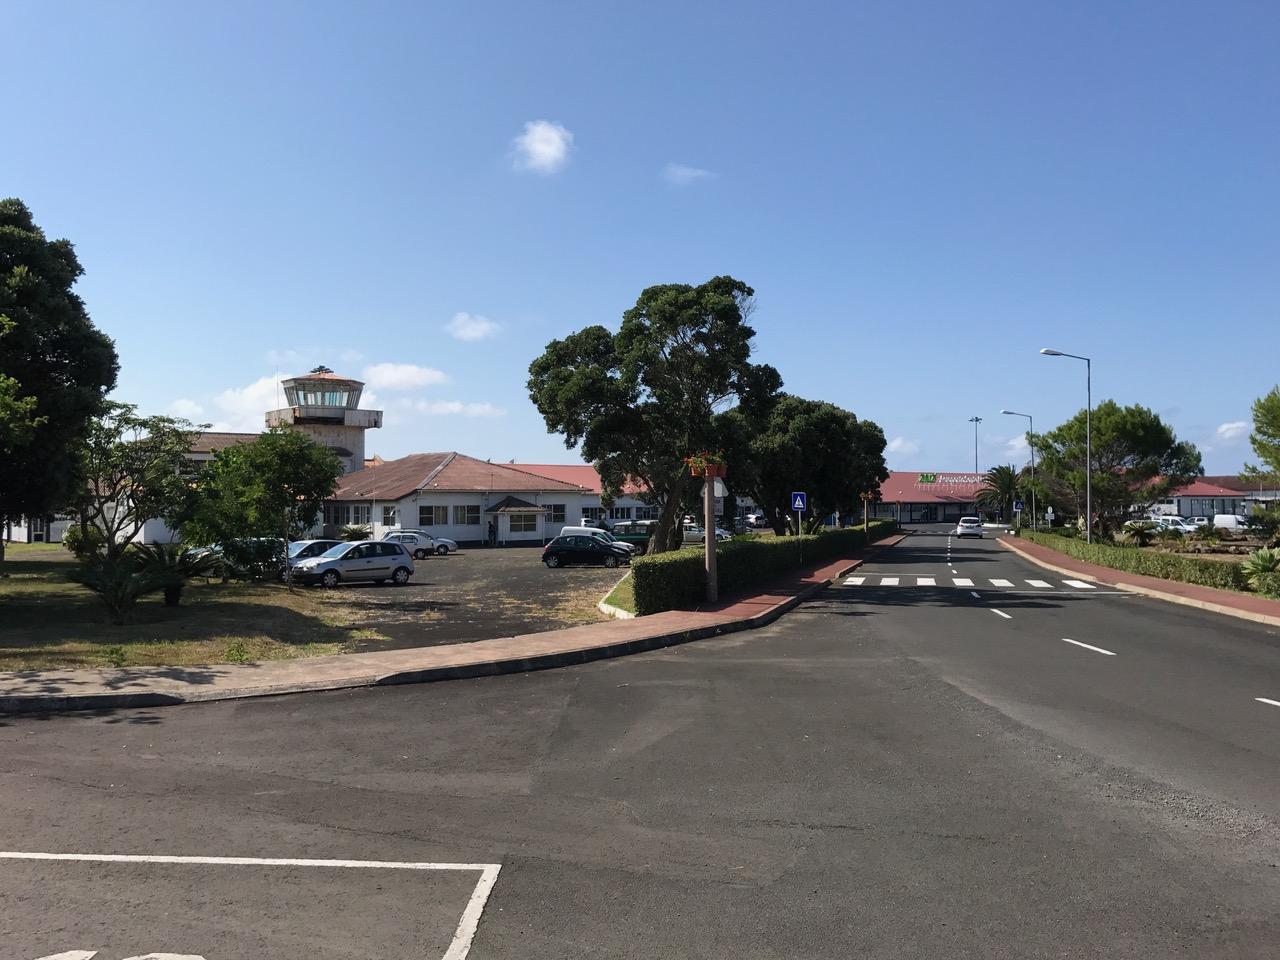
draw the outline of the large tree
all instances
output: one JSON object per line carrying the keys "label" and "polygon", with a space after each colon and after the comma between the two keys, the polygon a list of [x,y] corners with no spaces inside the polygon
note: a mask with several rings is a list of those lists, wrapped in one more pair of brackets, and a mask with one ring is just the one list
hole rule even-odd
{"label": "large tree", "polygon": [[569,448],[581,445],[581,454],[598,465],[606,493],[616,494],[628,479],[641,482],[661,509],[653,540],[655,553],[682,545],[676,521],[686,501],[696,493],[697,485],[682,462],[685,455],[717,448],[716,415],[733,404],[751,412],[765,407],[782,383],[773,367],[750,362],[753,329],[745,322],[752,304],[753,289],[731,277],[721,276],[697,286],[672,284],[649,287],[625,314],[617,334],[596,324],[550,344],[531,365],[528,389],[549,430],[563,435]]}
{"label": "large tree", "polygon": [[[66,507],[84,482],[78,459],[79,444],[117,378],[117,360],[113,342],[93,325],[82,301],[71,289],[83,271],[69,240],[47,240],[21,200],[0,199],[0,461],[0,528],[7,518],[44,515]],[[3,542],[0,538],[0,563],[3,559]]]}
{"label": "large tree", "polygon": [[1254,477],[1275,482],[1280,478],[1280,386],[1276,386],[1268,393],[1254,401],[1252,406],[1253,428],[1250,438],[1252,448],[1261,461],[1260,465],[1250,468],[1249,473]]}
{"label": "large tree", "polygon": [[344,469],[339,457],[331,450],[299,432],[285,428],[274,428],[252,441],[220,449],[196,479],[194,504],[181,528],[184,540],[196,544],[222,544],[244,537],[282,537],[293,540],[314,524],[324,501],[332,496]]}
{"label": "large tree", "polygon": [[833,514],[845,516],[859,512],[862,493],[874,494],[888,475],[884,459],[885,437],[879,426],[833,404],[784,394],[772,405],[767,414],[754,420],[738,409],[721,416],[720,427],[729,465],[730,485],[749,494],[764,511],[776,533],[783,533],[790,514],[790,492],[803,489],[808,497],[808,520],[819,522]]}
{"label": "large tree", "polygon": [[82,531],[95,530],[101,537],[106,561],[115,562],[149,519],[162,519],[174,526],[189,506],[191,495],[187,456],[200,431],[186,420],[163,416],[140,416],[132,404],[108,402],[102,414],[90,421],[88,433],[80,447],[79,475],[86,479],[76,503]]}
{"label": "large tree", "polygon": [[[1092,485],[1094,513],[1107,525],[1115,526],[1124,522],[1134,511],[1151,505],[1203,473],[1200,454],[1192,443],[1178,440],[1174,432],[1154,411],[1140,405],[1123,407],[1110,400],[1097,405],[1092,414]],[[1075,501],[1074,510],[1084,516],[1086,495],[1086,411],[1082,411],[1050,433],[1034,435],[1031,439],[1039,456],[1037,476],[1066,486]]]}
{"label": "large tree", "polygon": [[1013,502],[1018,499],[1022,489],[1023,479],[1013,465],[999,465],[989,469],[984,475],[977,494],[977,505],[984,509],[993,511],[1006,518],[1012,518]]}

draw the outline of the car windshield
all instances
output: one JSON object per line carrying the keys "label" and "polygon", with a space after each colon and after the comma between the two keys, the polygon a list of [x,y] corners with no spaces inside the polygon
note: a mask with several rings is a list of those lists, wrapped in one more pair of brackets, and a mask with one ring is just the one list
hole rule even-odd
{"label": "car windshield", "polygon": [[305,547],[309,544],[304,541],[297,542],[290,543],[288,547],[288,556],[293,557]]}
{"label": "car windshield", "polygon": [[343,556],[350,548],[350,544],[342,543],[331,548],[320,555],[322,559],[337,559]]}
{"label": "car windshield", "polygon": [[961,518],[960,523],[963,525],[977,525],[979,522],[978,518],[968,517],[964,517],[966,518]]}

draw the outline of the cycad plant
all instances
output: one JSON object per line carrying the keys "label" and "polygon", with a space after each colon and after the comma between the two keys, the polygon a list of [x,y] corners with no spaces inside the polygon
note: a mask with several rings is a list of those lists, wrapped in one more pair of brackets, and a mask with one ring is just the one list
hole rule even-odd
{"label": "cycad plant", "polygon": [[1259,589],[1261,575],[1280,572],[1280,549],[1260,548],[1247,556],[1241,563],[1241,569],[1253,590]]}
{"label": "cycad plant", "polygon": [[342,526],[338,531],[338,538],[345,541],[357,541],[369,539],[371,535],[371,531],[367,527],[356,525]]}
{"label": "cycad plant", "polygon": [[116,560],[97,557],[91,558],[69,573],[68,577],[99,596],[107,610],[110,622],[116,625],[124,624],[140,597],[161,587],[163,583],[154,572],[140,569],[136,559],[130,555]]}
{"label": "cycad plant", "polygon": [[134,547],[139,569],[150,576],[163,590],[165,607],[175,607],[179,605],[182,591],[190,579],[214,576],[220,572],[222,560],[210,550],[195,550],[176,543],[157,543]]}
{"label": "cycad plant", "polygon": [[1126,523],[1120,537],[1121,541],[1126,544],[1138,547],[1144,547],[1151,543],[1159,528],[1156,523],[1146,520],[1139,520]]}

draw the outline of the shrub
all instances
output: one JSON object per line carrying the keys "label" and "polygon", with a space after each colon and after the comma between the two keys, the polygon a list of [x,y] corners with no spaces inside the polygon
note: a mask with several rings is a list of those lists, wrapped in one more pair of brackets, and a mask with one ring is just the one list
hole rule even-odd
{"label": "shrub", "polygon": [[1253,589],[1262,593],[1262,577],[1269,574],[1277,574],[1280,570],[1280,550],[1261,548],[1249,554],[1241,564],[1241,569]]}
{"label": "shrub", "polygon": [[105,539],[102,533],[94,526],[90,525],[82,529],[80,523],[73,523],[65,530],[62,540],[64,547],[70,551],[79,559],[84,561],[101,554],[105,545]]}
{"label": "shrub", "polygon": [[277,578],[285,561],[285,546],[283,540],[267,538],[251,538],[229,541],[221,546],[225,574],[243,580],[260,580]]}
{"label": "shrub", "polygon": [[1157,524],[1151,521],[1143,520],[1138,520],[1125,523],[1121,536],[1126,544],[1141,547],[1149,545],[1159,529]]}
{"label": "shrub", "polygon": [[357,541],[366,540],[371,538],[371,532],[369,528],[363,526],[353,525],[348,525],[340,528],[337,532],[338,539],[345,541]]}
{"label": "shrub", "polygon": [[1256,577],[1257,585],[1255,589],[1262,595],[1275,598],[1280,599],[1280,572],[1272,572],[1270,573],[1259,573]]}
{"label": "shrub", "polygon": [[127,555],[119,560],[111,561],[95,557],[84,562],[75,570],[68,574],[69,579],[82,585],[99,596],[107,610],[110,621],[117,625],[123,624],[139,599],[144,595],[162,587],[163,583],[153,572],[140,569],[136,557]]}
{"label": "shrub", "polygon": [[[861,547],[889,535],[897,527],[892,520],[871,521],[865,533],[861,526],[799,536],[770,538],[736,538],[717,547],[717,567],[720,593],[724,596],[739,594],[804,565],[849,555]],[[695,608],[705,601],[706,586],[703,550],[699,547],[640,557],[633,561],[632,572],[637,613],[642,616],[667,610]]]}
{"label": "shrub", "polygon": [[1084,561],[1142,575],[1224,589],[1247,590],[1247,581],[1238,564],[1198,557],[1186,557],[1168,553],[1137,550],[1098,544],[1089,544],[1083,541],[1045,533],[1026,533],[1026,537],[1037,543]]}
{"label": "shrub", "polygon": [[140,569],[149,572],[163,589],[165,606],[175,607],[179,605],[182,590],[190,579],[217,575],[223,566],[222,559],[210,550],[196,550],[174,543],[159,543],[150,545],[140,545],[135,548]]}

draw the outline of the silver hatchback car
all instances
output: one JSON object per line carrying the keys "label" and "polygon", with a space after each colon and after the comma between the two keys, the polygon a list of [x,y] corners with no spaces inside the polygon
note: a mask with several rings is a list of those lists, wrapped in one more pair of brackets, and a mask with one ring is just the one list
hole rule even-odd
{"label": "silver hatchback car", "polygon": [[293,569],[293,580],[303,583],[319,583],[332,588],[342,582],[370,581],[380,583],[389,580],[398,585],[407,583],[415,570],[413,558],[403,544],[389,541],[359,541],[348,543],[340,543],[317,557],[301,561]]}

